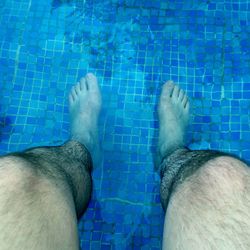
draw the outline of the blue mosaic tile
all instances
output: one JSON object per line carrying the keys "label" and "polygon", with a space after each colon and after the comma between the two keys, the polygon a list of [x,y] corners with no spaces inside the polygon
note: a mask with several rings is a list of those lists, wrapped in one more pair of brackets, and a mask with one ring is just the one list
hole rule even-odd
{"label": "blue mosaic tile", "polygon": [[94,193],[88,209],[79,223],[79,231],[82,249],[160,249],[164,215],[160,205],[159,187],[160,179],[154,171],[152,151],[156,147],[158,125],[155,112],[161,86],[166,80],[171,79],[178,82],[190,96],[193,114],[188,135],[193,149],[215,149],[233,153],[250,162],[249,140],[250,136],[249,120],[250,90],[249,57],[250,47],[248,40],[249,35],[250,5],[247,1],[159,1],[126,0],[104,1],[63,1],[59,0],[47,1],[21,0],[18,5],[12,0],[1,1],[0,9],[0,154],[21,150],[30,146],[53,145],[68,139],[69,121],[67,103],[67,94],[73,84],[82,76],[90,71],[97,75],[102,89],[104,108],[101,119],[102,123],[100,127],[104,157],[103,165],[93,171]]}

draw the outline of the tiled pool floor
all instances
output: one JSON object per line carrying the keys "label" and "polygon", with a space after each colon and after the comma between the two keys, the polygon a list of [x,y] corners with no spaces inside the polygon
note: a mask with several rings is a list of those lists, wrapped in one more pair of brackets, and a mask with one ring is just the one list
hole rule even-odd
{"label": "tiled pool floor", "polygon": [[94,193],[88,209],[79,224],[82,249],[160,249],[164,215],[160,204],[159,189],[159,178],[153,167],[153,152],[156,144],[157,126],[156,106],[162,84],[168,79],[172,79],[180,84],[191,98],[193,115],[189,130],[190,148],[217,149],[233,153],[249,161],[250,157],[250,131],[249,127],[250,93],[250,0],[221,0],[197,1],[172,0],[166,1],[118,0],[42,0],[1,0],[0,5],[0,154],[27,149],[25,148],[44,145],[59,145],[68,139],[69,121],[68,117],[67,96],[72,85],[82,76],[89,72],[96,73],[102,89],[104,106],[101,117],[100,134],[103,151],[103,164],[97,167],[93,173]]}

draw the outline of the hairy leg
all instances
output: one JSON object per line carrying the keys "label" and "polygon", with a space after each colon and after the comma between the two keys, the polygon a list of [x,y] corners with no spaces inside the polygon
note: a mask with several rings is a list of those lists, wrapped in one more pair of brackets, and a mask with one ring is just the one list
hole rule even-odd
{"label": "hairy leg", "polygon": [[160,123],[160,127],[158,149],[158,160],[162,179],[161,186],[161,197],[162,205],[166,212],[164,225],[163,242],[163,249],[183,249],[187,250],[206,249],[249,249],[250,240],[250,217],[248,214],[250,207],[250,177],[249,168],[241,161],[222,153],[214,151],[191,151],[185,148],[185,130],[188,119],[188,102],[187,97],[179,87],[173,84],[173,82],[169,82],[163,86],[158,109]]}
{"label": "hairy leg", "polygon": [[74,200],[74,207],[78,217],[80,217],[85,210],[90,197],[91,189],[91,179],[92,161],[90,153],[83,145],[76,141],[71,140],[61,146],[55,147],[43,147],[33,148],[21,153],[15,153],[5,157],[19,159],[26,163],[25,167],[30,170],[32,174],[38,177],[46,178],[66,194],[70,194],[70,200]]}
{"label": "hairy leg", "polygon": [[203,165],[210,160],[215,158],[219,156],[226,155],[216,151],[208,151],[204,150],[198,151],[191,151],[185,148],[181,149],[178,149],[173,153],[165,158],[162,163],[160,167],[161,180],[161,199],[162,205],[164,210],[166,210],[168,205],[171,194],[175,192],[176,187],[184,181],[188,177],[191,175]]}
{"label": "hairy leg", "polygon": [[61,147],[52,147],[48,148],[44,147],[31,149],[21,153],[12,154],[5,156],[0,159],[0,230],[0,249],[54,249],[79,249],[79,244],[77,228],[77,219],[86,208],[91,192],[91,175],[90,175],[92,164],[90,154],[79,142],[70,141]]}
{"label": "hairy leg", "polygon": [[[163,168],[175,167],[178,163],[181,164],[181,169],[172,180],[170,189],[167,188],[169,179],[167,170],[163,173],[163,177],[161,187],[161,194],[163,205],[166,210],[163,240],[163,249],[183,249],[187,250],[214,249],[227,250],[240,249],[245,250],[250,249],[250,169],[246,164],[235,158],[211,151],[185,151],[187,152],[176,151],[162,164]],[[169,197],[169,204],[166,203],[166,197]],[[180,158],[183,160],[181,163]]]}
{"label": "hairy leg", "polygon": [[30,149],[20,153],[14,153],[0,158],[0,249],[20,249],[53,250],[58,249],[62,250],[75,249],[79,249],[79,242],[77,228],[77,220],[82,214],[86,208],[91,194],[91,181],[92,157],[95,162],[98,157],[99,150],[98,141],[97,123],[101,104],[101,97],[97,81],[94,75],[89,74],[72,88],[69,98],[69,107],[71,122],[70,141],[59,147],[43,147]]}

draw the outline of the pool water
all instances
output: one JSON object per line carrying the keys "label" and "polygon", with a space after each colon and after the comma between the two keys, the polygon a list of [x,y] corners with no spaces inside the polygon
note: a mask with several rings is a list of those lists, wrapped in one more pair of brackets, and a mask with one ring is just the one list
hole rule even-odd
{"label": "pool water", "polygon": [[0,154],[23,150],[30,147],[46,145],[59,145],[68,139],[69,122],[67,100],[68,92],[76,81],[88,72],[92,72],[97,75],[103,94],[103,108],[100,121],[100,136],[103,152],[103,163],[96,167],[93,173],[94,189],[92,199],[86,212],[79,223],[79,230],[82,249],[161,249],[164,214],[160,204],[159,187],[160,180],[153,163],[158,127],[156,107],[162,84],[169,79],[176,81],[190,95],[192,117],[188,132],[190,149],[215,149],[233,153],[248,161],[250,160],[250,12],[250,0],[170,0],[166,1],[116,0],[0,0]]}

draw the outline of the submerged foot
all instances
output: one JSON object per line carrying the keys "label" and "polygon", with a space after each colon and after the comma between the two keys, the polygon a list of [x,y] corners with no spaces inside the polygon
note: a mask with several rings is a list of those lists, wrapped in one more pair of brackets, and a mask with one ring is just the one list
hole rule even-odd
{"label": "submerged foot", "polygon": [[97,80],[93,74],[89,73],[78,82],[72,89],[69,95],[70,128],[71,127],[70,133],[71,139],[79,142],[83,144],[89,151],[95,163],[99,157],[99,150],[98,127],[98,120],[101,107],[101,95]]}
{"label": "submerged foot", "polygon": [[157,167],[158,167],[163,158],[172,153],[176,149],[184,147],[185,142],[185,138],[186,128],[188,124],[189,116],[189,103],[188,98],[184,91],[181,89],[171,81],[169,81],[163,85],[159,103],[158,107],[159,125],[159,134],[157,151],[156,162]]}

